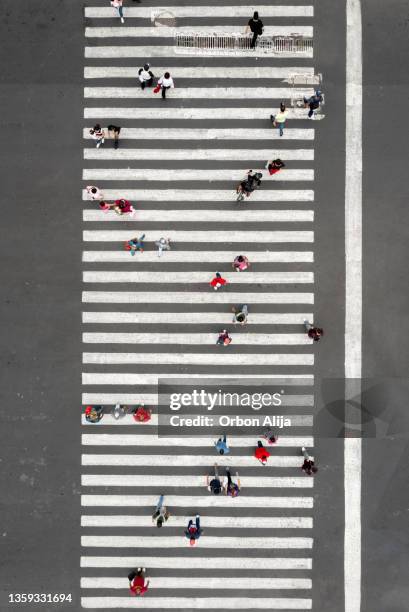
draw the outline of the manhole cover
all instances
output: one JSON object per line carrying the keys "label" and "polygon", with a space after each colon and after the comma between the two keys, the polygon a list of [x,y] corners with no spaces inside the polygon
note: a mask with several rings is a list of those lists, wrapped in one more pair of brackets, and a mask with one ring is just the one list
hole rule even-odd
{"label": "manhole cover", "polygon": [[165,10],[159,11],[153,11],[152,13],[151,20],[154,24],[156,26],[172,27],[176,27],[177,21],[175,15],[171,11]]}

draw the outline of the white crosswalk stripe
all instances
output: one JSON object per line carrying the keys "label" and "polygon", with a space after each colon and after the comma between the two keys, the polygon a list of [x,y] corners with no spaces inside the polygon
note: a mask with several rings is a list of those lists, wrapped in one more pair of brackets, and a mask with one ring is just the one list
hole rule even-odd
{"label": "white crosswalk stripe", "polygon": [[[314,455],[314,349],[302,323],[314,321],[314,149],[316,124],[307,123],[307,109],[291,105],[291,99],[313,95],[314,85],[292,86],[291,75],[315,76],[312,48],[300,53],[290,49],[275,57],[257,49],[215,57],[180,52],[174,45],[175,33],[242,33],[255,9],[264,21],[264,35],[312,37],[314,9],[312,5],[208,5],[205,0],[195,0],[189,5],[161,6],[124,3],[124,25],[108,2],[85,7],[84,127],[81,132],[83,152],[83,305],[83,341],[82,404],[100,406],[105,413],[98,423],[89,423],[82,411],[81,569],[82,608],[98,609],[143,608],[152,610],[225,609],[311,610],[314,479],[302,473],[303,445]],[[250,393],[280,393],[281,404],[262,411],[219,403],[209,414],[234,421],[235,425],[192,428],[183,436],[171,430],[171,415],[201,420],[203,406],[191,406],[188,411],[165,413],[169,386],[180,395],[189,387]],[[168,70],[176,82],[166,101],[139,87],[138,69],[149,61],[156,79]],[[222,479],[228,466],[242,489],[237,497],[209,493],[205,478],[217,461]],[[120,216],[90,201],[84,186],[95,183],[109,202],[124,197],[132,202],[135,213]],[[127,574],[136,566],[155,570],[146,598],[129,597]],[[263,172],[262,186],[245,202],[237,204],[235,190],[249,168]],[[120,125],[119,149],[107,135],[104,145],[96,148],[88,130],[97,122]],[[111,410],[116,403],[134,408],[143,404],[153,413],[147,422],[137,422],[131,411],[117,419]],[[198,512],[204,531],[192,554],[184,530]],[[161,492],[171,516],[160,531],[151,519]],[[283,137],[270,121],[282,101],[289,107]],[[249,304],[247,327],[234,326],[232,306]],[[252,266],[239,275],[230,267],[237,254],[246,254]],[[126,241],[144,234],[144,251],[132,254],[124,248]],[[263,468],[253,454],[260,438],[271,455]],[[264,164],[279,157],[287,166],[271,177]],[[219,330],[227,328],[233,339],[230,347],[216,346]],[[213,444],[226,432],[230,454],[219,455]],[[228,283],[217,293],[209,285],[217,269]],[[159,257],[155,242],[162,237],[171,239],[171,249]],[[175,16],[175,27],[155,24],[155,14],[163,11],[162,18]],[[276,414],[292,422],[290,427],[264,424]],[[262,435],[269,428],[278,438],[272,446]],[[244,584],[240,571],[248,570]]]}

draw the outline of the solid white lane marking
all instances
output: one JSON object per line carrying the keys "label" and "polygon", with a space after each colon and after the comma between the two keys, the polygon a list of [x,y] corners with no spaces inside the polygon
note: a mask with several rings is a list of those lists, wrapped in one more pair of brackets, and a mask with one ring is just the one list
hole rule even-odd
{"label": "solid white lane marking", "polygon": [[[222,324],[231,323],[233,316],[229,313],[217,313],[213,312],[191,313],[170,312],[166,313],[158,312],[107,312],[82,312],[82,323],[117,323],[152,324],[162,323],[163,324],[196,324],[215,323]],[[252,313],[247,325],[262,324],[295,324],[302,325],[304,320],[311,320],[312,313]],[[136,374],[133,376],[141,376]]]}
{"label": "solid white lane marking", "polygon": [[282,149],[278,150],[274,148],[266,149],[216,149],[212,148],[206,149],[185,149],[181,148],[173,149],[153,149],[149,148],[131,149],[121,149],[107,148],[105,149],[93,147],[84,149],[84,159],[91,160],[91,159],[104,160],[112,159],[117,161],[122,160],[186,160],[239,161],[268,160],[278,158],[285,160],[296,160],[310,161],[314,160],[314,149]]}
{"label": "solid white lane marking", "polygon": [[[237,242],[244,243],[249,241],[254,242],[280,243],[287,242],[300,242],[309,243],[313,242],[313,231],[251,231],[229,230],[228,235],[229,243]],[[226,231],[209,230],[205,231],[188,231],[168,230],[165,235],[172,241],[187,242],[220,242],[225,244],[227,240]],[[129,230],[84,230],[82,239],[86,242],[124,242],[130,239],[133,235]],[[164,235],[162,230],[150,230],[149,237],[149,242],[153,242],[158,240]],[[122,193],[122,197],[128,197]],[[167,257],[165,253],[162,257]]]}
{"label": "solid white lane marking", "polygon": [[[206,272],[173,272],[171,277],[168,272],[164,272],[114,271],[107,270],[103,271],[83,271],[83,283],[144,283],[148,284],[167,283],[180,283],[184,284],[199,283],[209,284],[210,280],[213,275]],[[314,283],[314,277],[312,272],[252,272],[250,271],[245,274],[226,274],[229,284],[270,284],[277,283],[281,284],[296,283]]]}
{"label": "solid white lane marking", "polygon": [[[201,346],[215,344],[215,334],[209,333],[149,333],[129,333],[107,332],[88,332],[82,334],[82,342],[86,344],[148,344],[173,345],[175,344]],[[265,346],[278,345],[288,346],[299,345],[310,345],[314,342],[305,333],[299,334],[272,334],[240,333],[235,336],[235,345]]]}
{"label": "solid white lane marking", "polygon": [[[137,455],[138,460],[137,465],[141,467],[145,466],[148,467],[156,466],[163,467],[186,467],[186,465],[200,467],[198,466],[208,467],[213,466],[215,459],[215,455],[203,455],[199,456],[193,455],[155,455]],[[99,466],[120,467],[134,465],[127,462],[129,455],[83,455],[82,460],[82,465],[87,466]],[[283,456],[270,456],[268,462],[270,467],[289,468],[296,468],[301,469],[303,462],[303,457],[298,456]],[[223,466],[230,466],[234,469],[241,467],[255,467],[255,461],[253,456],[235,456],[227,455],[223,457]],[[199,486],[204,486],[204,480],[202,478]],[[213,442],[209,438],[209,443]],[[250,484],[243,485],[244,486],[250,486]],[[116,421],[118,424],[122,421]]]}
{"label": "solid white lane marking", "polygon": [[[250,6],[215,5],[209,6],[203,5],[205,6],[167,6],[162,8],[170,12],[178,18],[201,17],[248,17],[254,9]],[[313,5],[299,6],[261,5],[256,7],[263,18],[272,17],[313,17],[314,13]],[[125,6],[124,11],[126,18],[151,19],[151,15],[153,11],[158,10],[157,6],[135,7]],[[85,7],[85,17],[90,18],[114,18],[116,15],[113,9],[109,7]]]}
{"label": "solid white lane marking", "polygon": [[[244,73],[247,78],[255,79],[259,78],[274,79],[287,79],[294,75],[308,75],[312,77],[314,74],[314,67],[289,67],[267,66],[262,67],[254,66],[250,68],[242,66],[201,66],[176,66],[172,67],[172,74],[174,79],[181,78],[199,79],[210,78],[220,78],[224,79],[243,78]],[[106,78],[128,78],[137,79],[140,66],[86,66],[84,69],[84,78],[95,78],[99,79]],[[169,69],[168,66],[155,66],[152,67],[157,75],[161,75]],[[241,7],[229,7],[236,11]]]}
{"label": "solid white lane marking", "polygon": [[[120,394],[102,394],[98,395],[94,393],[93,396],[99,398],[92,402],[90,401],[87,403],[105,404],[120,403],[122,397],[122,403],[132,404],[143,403],[151,405],[154,404],[158,404],[158,398],[157,393]],[[281,406],[312,406],[314,402],[313,395],[292,395],[284,394],[281,398]]]}
{"label": "solid white lane marking", "polygon": [[[118,180],[129,181],[136,180],[145,182],[156,181],[207,181],[211,182],[218,181],[235,181],[236,184],[243,178],[237,169],[230,170],[226,169],[219,170],[211,169],[207,170],[199,169],[165,169],[109,168],[93,168],[83,170],[83,180],[93,180],[97,181],[112,180]],[[285,169],[270,177],[267,172],[264,177],[273,182],[294,181],[314,181],[314,170],[310,169],[301,169],[285,170]],[[255,168],[252,170],[261,170],[261,168]],[[167,138],[166,134],[162,135]]]}
{"label": "solid white lane marking", "polygon": [[[140,39],[145,38],[174,38],[176,33],[182,34],[185,33],[197,32],[211,34],[216,30],[215,26],[200,25],[199,27],[191,26],[179,26],[175,28],[163,26],[159,27],[134,27],[130,26],[120,27],[85,27],[85,36],[88,38],[127,38],[131,37]],[[266,25],[263,33],[265,37],[276,36],[290,36],[295,33],[298,35],[311,38],[313,35],[313,26],[294,25],[286,26],[272,26]],[[243,34],[243,27],[232,25],[217,25],[217,32],[223,34],[234,33],[239,34]]]}
{"label": "solid white lane marking", "polygon": [[268,570],[274,569],[285,570],[289,569],[294,570],[312,570],[312,558],[288,557],[281,558],[273,557],[219,557],[193,556],[192,555],[181,557],[165,557],[161,556],[149,557],[145,556],[141,557],[135,556],[130,557],[118,556],[81,556],[80,567],[105,568],[110,567],[123,568],[138,567],[161,568],[188,569],[192,568],[199,569],[247,569]]}
{"label": "solid white lane marking", "polygon": [[[204,354],[196,353],[179,353],[175,352],[169,353],[102,353],[98,352],[88,353],[83,353],[83,363],[88,364],[151,364],[204,365],[219,365],[242,366],[244,361],[247,366],[256,365],[314,365],[314,355],[309,353],[299,354],[295,353],[287,354],[283,353],[273,354],[246,354],[245,360],[242,353],[232,353],[227,351],[223,354],[217,353],[208,353]],[[116,398],[114,404],[125,396],[119,394],[83,394],[83,404],[99,403],[94,398]],[[107,399],[105,403],[111,403]]]}
{"label": "solid white lane marking", "polygon": [[[243,578],[205,577],[155,577],[151,578],[150,588],[155,589],[227,589],[238,589],[243,588]],[[312,579],[288,578],[260,578],[259,577],[246,577],[245,582],[246,589],[312,589]],[[96,589],[129,589],[129,582],[127,578],[117,577],[81,577],[81,588]]]}
{"label": "solid white lane marking", "polygon": [[[347,0],[346,7],[346,116],[345,219],[345,258],[346,262],[345,313],[345,394],[346,400],[359,398],[361,391],[362,363],[362,70],[362,23],[361,4],[359,0]],[[362,442],[359,430],[356,438],[344,438],[344,489],[345,493],[344,564],[344,582],[345,612],[361,612],[361,574],[362,570],[361,545],[361,515]]]}
{"label": "solid white lane marking", "polygon": [[[137,46],[125,45],[120,46],[103,46],[85,47],[84,58],[120,58],[129,57],[142,59],[158,57],[163,59],[176,57],[180,59],[181,55],[176,51],[174,46],[156,45]],[[285,51],[280,52],[280,58],[290,58],[297,61],[301,58],[313,59],[313,49],[309,49],[303,52]],[[244,51],[240,51],[240,57],[266,57],[261,50],[256,48],[256,50],[249,49]]]}
{"label": "solid white lane marking", "polygon": [[184,381],[190,382],[198,379],[203,380],[210,386],[217,386],[219,378],[226,379],[226,383],[233,384],[237,386],[245,386],[250,385],[254,382],[259,386],[269,385],[294,386],[313,386],[315,377],[311,374],[297,374],[289,376],[276,374],[262,375],[257,375],[241,374],[239,380],[230,374],[219,374],[215,375],[209,374],[182,374],[178,373],[168,374],[164,373],[159,375],[155,374],[121,373],[120,372],[112,373],[100,372],[102,373],[83,373],[83,380],[88,382],[85,384],[93,384],[93,380],[99,380],[99,384],[110,384],[121,385],[125,384],[142,385],[157,385],[160,378],[182,379]]}
{"label": "solid white lane marking", "polygon": [[[144,608],[165,610],[170,609],[177,610],[186,609],[190,610],[194,609],[207,610],[215,608],[220,609],[221,602],[220,597],[210,598],[169,597],[163,598],[148,597],[136,600],[128,596],[126,597],[81,597],[81,606],[84,608],[92,608],[97,609],[101,608],[105,610],[113,608]],[[312,606],[312,599],[284,598],[258,598],[229,597],[223,599],[223,609],[235,610],[242,609],[260,609],[311,610]]]}
{"label": "solid white lane marking", "polygon": [[[217,129],[185,128],[164,128],[122,128],[120,135],[121,139],[153,140],[250,140],[253,142],[259,140],[285,139],[289,140],[314,140],[314,129],[285,129],[283,137],[280,137],[278,130],[271,127],[264,129],[243,129],[221,128]],[[212,170],[212,172],[219,173],[219,176],[225,175],[230,172],[234,172],[232,180],[238,174],[238,170],[227,171],[221,170]],[[157,175],[162,172],[174,172],[174,170],[158,169],[142,171],[147,173],[151,172]],[[91,136],[88,127],[83,129],[83,138],[87,140],[91,140]],[[277,175],[289,173],[285,170],[281,170]],[[185,170],[176,170],[182,174]],[[157,159],[161,159],[160,151]],[[193,172],[200,172],[200,170],[195,170]],[[289,176],[295,172],[291,171]]]}
{"label": "solid white lane marking", "polygon": [[[166,438],[142,433],[142,425],[140,425],[142,435],[124,434],[82,434],[80,443],[84,446],[159,446],[163,447],[170,446],[181,446],[181,440],[178,436]],[[128,455],[83,455],[83,465],[119,465],[114,461],[124,461],[124,465],[138,465],[138,460],[142,461],[142,456]],[[293,437],[280,435],[274,446],[282,448],[290,448],[294,447],[299,449],[303,446],[310,448],[314,447],[314,439],[310,436]],[[230,448],[256,448],[256,443],[254,437],[239,437],[231,436],[228,440]],[[207,450],[214,441],[212,437],[201,438],[195,436],[191,438],[183,437],[183,445],[190,447],[203,447]],[[144,455],[145,459],[154,461],[156,456],[158,460],[166,464],[175,455]],[[225,454],[222,461],[238,461],[242,459],[255,459],[251,457],[233,457]],[[269,457],[269,461],[279,460],[279,455]],[[191,455],[187,455],[179,460],[186,459]]]}
{"label": "solid white lane marking", "polygon": [[[157,475],[104,474],[86,474],[81,477],[82,486],[89,486],[93,487],[97,486],[110,487],[114,486],[131,487],[145,487],[149,486],[170,487],[187,487],[190,489],[205,487],[205,480],[204,476],[192,476],[184,475],[180,476],[164,475],[165,476]],[[241,477],[243,488],[313,488],[313,479],[303,477],[273,477],[263,476],[261,477]]]}
{"label": "solid white lane marking", "polygon": [[[107,200],[114,200],[120,197],[137,202],[146,201],[150,202],[159,201],[186,201],[193,202],[212,201],[216,202],[223,201],[227,201],[234,204],[236,199],[236,194],[235,189],[221,190],[201,189],[197,190],[193,189],[134,189],[118,188],[116,189],[104,189],[104,194]],[[295,201],[314,201],[314,190],[277,190],[271,182],[266,181],[263,185],[263,188],[252,193],[249,202]],[[89,200],[85,190],[83,192],[83,200]],[[243,178],[243,176],[238,175],[237,185]]]}
{"label": "solid white lane marking", "polygon": [[231,304],[236,302],[242,304],[314,304],[314,293],[242,293],[226,292],[222,293],[208,292],[145,292],[142,294],[138,292],[121,292],[123,291],[109,292],[84,291],[82,295],[82,301],[85,303],[124,303],[135,304],[142,303],[146,304],[157,303],[209,304]]}
{"label": "solid white lane marking", "polygon": [[[139,495],[81,495],[81,505],[85,507],[142,507],[147,506],[154,507],[157,502],[158,494],[145,496]],[[270,495],[267,497],[248,497],[241,495],[233,499],[236,507],[247,508],[259,507],[266,508],[313,508],[313,498],[305,496],[299,497],[279,497]],[[187,496],[167,495],[166,499],[169,507],[188,507],[203,508],[207,507],[230,508],[233,500],[226,496],[216,496],[209,494],[205,496]],[[176,540],[183,544],[183,538],[177,537]]]}
{"label": "solid white lane marking", "polygon": [[[197,208],[196,210],[175,210],[153,209],[138,210],[135,216],[135,220],[147,222],[170,221],[180,221],[182,214],[185,222],[199,222],[207,221],[228,222],[232,220],[232,210],[218,210]],[[240,211],[240,215],[234,215],[234,222],[312,222],[314,219],[314,211],[310,210],[272,210],[246,210]],[[128,217],[118,215],[114,211],[90,210],[88,209],[83,211],[83,222],[126,222]]]}
{"label": "solid white lane marking", "polygon": [[[131,107],[84,107],[84,118],[100,119],[104,118],[151,119],[159,120],[168,119],[177,119],[181,120],[198,119],[214,119],[215,117],[220,120],[227,119],[245,119],[249,120],[260,119],[268,120],[270,114],[274,114],[274,111],[278,110],[276,101],[272,101],[271,107],[256,108],[252,107],[191,108],[177,107],[170,107],[157,106],[156,108],[144,107],[139,108]],[[299,108],[288,108],[288,119],[306,120],[306,116],[305,109]],[[287,150],[288,154],[296,153],[292,150]],[[318,115],[315,119],[320,119],[323,115]]]}
{"label": "solid white lane marking", "polygon": [[[200,548],[225,549],[248,549],[252,548],[257,549],[304,549],[312,548],[312,538],[292,537],[242,537],[217,537],[208,535],[199,540]],[[81,546],[86,547],[105,547],[126,548],[130,547],[157,548],[184,548],[189,545],[188,539],[183,536],[165,536],[161,534],[161,537],[139,536],[81,536]],[[194,503],[193,498],[191,498],[192,506]]]}
{"label": "solid white lane marking", "polygon": [[[255,528],[264,529],[292,529],[296,528],[309,529],[313,528],[313,521],[312,517],[262,517],[258,516],[248,517],[216,516],[202,516],[201,521],[204,527],[213,528],[230,528],[251,529]],[[81,515],[81,527],[148,527],[150,519],[145,516],[125,515]],[[172,526],[179,527],[185,527],[188,521],[191,517],[185,515],[181,516],[172,514]]]}
{"label": "solid white lane marking", "polygon": [[[175,87],[175,88],[168,91],[168,96],[173,99],[247,99],[266,99],[270,100],[275,99],[288,99],[293,96],[300,97],[306,96],[309,97],[314,94],[314,89],[307,87],[304,89],[297,89],[273,87],[256,87],[252,88],[232,87],[191,88],[187,87]],[[108,98],[119,99],[126,99],[130,98],[145,99],[147,94],[139,87],[110,87],[106,86],[100,87],[94,87],[84,87],[84,98],[88,99],[93,98],[104,99]]]}
{"label": "solid white lane marking", "polygon": [[[161,265],[176,262],[190,263],[197,262],[201,264],[201,269],[207,269],[213,272],[215,263],[219,263],[232,262],[237,255],[237,251],[199,251],[179,250],[177,251],[171,251],[166,253],[166,258],[161,260]],[[306,262],[311,263],[315,260],[313,252],[309,251],[246,251],[246,255],[252,263],[299,262]],[[157,251],[144,251],[142,260],[136,260],[126,251],[110,251],[84,251],[82,257],[83,262],[114,262],[129,263],[135,265],[135,263],[144,263],[157,261]],[[297,322],[305,320],[300,318]],[[276,315],[272,313],[273,318]],[[167,316],[165,312],[163,316]],[[180,316],[178,312],[176,316]]]}

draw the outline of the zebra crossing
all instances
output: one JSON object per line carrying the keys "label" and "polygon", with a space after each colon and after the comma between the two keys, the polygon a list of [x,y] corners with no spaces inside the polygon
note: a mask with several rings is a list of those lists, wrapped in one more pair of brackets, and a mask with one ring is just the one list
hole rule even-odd
{"label": "zebra crossing", "polygon": [[[82,414],[81,607],[95,609],[143,608],[149,610],[313,610],[312,590],[314,479],[303,474],[300,448],[305,445],[313,455],[314,361],[312,342],[303,332],[303,320],[314,320],[314,140],[317,123],[307,121],[305,109],[291,108],[282,138],[268,119],[282,100],[313,94],[313,88],[290,87],[291,74],[315,75],[312,51],[265,56],[253,51],[224,57],[178,55],[173,45],[174,32],[242,32],[253,11],[258,9],[268,35],[313,35],[313,7],[306,4],[237,5],[231,0],[191,0],[189,6],[152,0],[137,4],[125,1],[123,26],[107,0],[85,0],[84,99],[82,213],[83,225],[82,404],[103,405],[107,412],[99,423],[90,425]],[[224,429],[200,427],[180,437],[161,434],[161,426],[170,422],[158,409],[162,401],[160,383],[169,380],[181,392],[191,386],[281,393],[280,413],[291,419],[291,431],[279,430],[277,439],[266,466],[261,466],[252,455],[262,432],[258,426],[233,426],[227,431],[230,454],[219,457],[212,444]],[[207,493],[206,478],[217,460],[222,476],[226,466],[240,473],[241,494],[235,498]],[[137,70],[148,60],[156,78],[169,69],[176,83],[165,101],[138,87]],[[136,211],[130,216],[103,211],[87,198],[86,184],[97,184],[107,200],[130,199]],[[235,202],[235,189],[249,167],[263,172],[262,187],[243,203]],[[105,129],[112,121],[121,126],[119,149],[109,139],[97,150],[88,131],[98,121]],[[146,567],[151,582],[146,596],[135,598],[129,594],[127,574],[136,567]],[[117,421],[108,410],[117,403],[152,408],[152,419],[138,424],[130,413]],[[204,533],[192,550],[183,534],[187,521],[199,512]],[[258,416],[249,406],[219,406],[213,410],[213,415],[249,419]],[[161,493],[172,516],[161,530],[152,525],[151,516]],[[232,306],[249,304],[248,325],[233,326]],[[125,241],[145,233],[145,252],[132,255],[124,249]],[[176,18],[176,28],[154,25],[154,17],[162,7]],[[230,264],[240,252],[249,258],[251,269],[237,274]],[[278,156],[287,166],[271,178],[263,166]],[[234,340],[229,347],[215,346],[219,330],[228,328]],[[208,284],[217,269],[228,281],[217,293]],[[171,239],[171,249],[159,257],[154,243],[163,236]],[[184,409],[180,415],[194,417],[198,408]]]}

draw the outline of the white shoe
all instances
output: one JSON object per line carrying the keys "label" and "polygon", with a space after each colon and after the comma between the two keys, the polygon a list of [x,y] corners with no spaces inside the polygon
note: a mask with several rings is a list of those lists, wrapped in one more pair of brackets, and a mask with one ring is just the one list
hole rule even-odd
{"label": "white shoe", "polygon": [[101,144],[101,142],[99,142],[96,144],[96,148],[99,148]]}
{"label": "white shoe", "polygon": [[268,169],[269,163],[269,161],[267,161],[267,163],[265,165],[265,169]]}
{"label": "white shoe", "polygon": [[123,17],[121,17],[121,23],[123,24],[125,21]]}
{"label": "white shoe", "polygon": [[306,451],[305,447],[301,447],[303,448],[301,449],[303,453]]}

